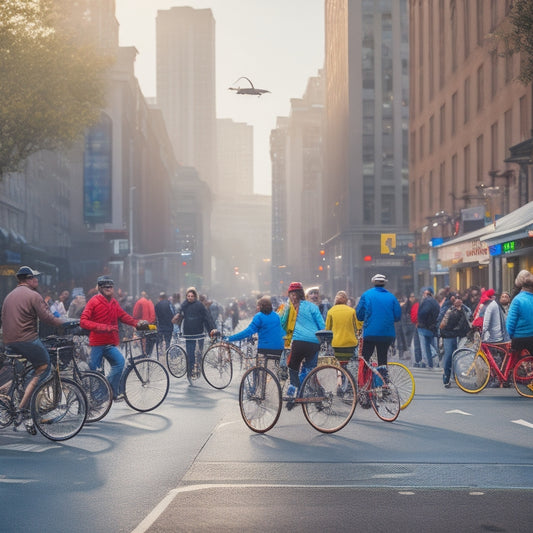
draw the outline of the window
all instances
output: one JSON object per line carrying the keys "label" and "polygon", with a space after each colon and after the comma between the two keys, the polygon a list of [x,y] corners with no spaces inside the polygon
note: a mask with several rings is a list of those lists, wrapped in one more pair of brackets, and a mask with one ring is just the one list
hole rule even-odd
{"label": "window", "polygon": [[485,88],[484,83],[484,68],[482,64],[477,71],[477,113],[484,111],[484,92]]}
{"label": "window", "polygon": [[491,54],[491,99],[495,99],[494,98],[498,90],[498,55],[496,51],[492,51]]}
{"label": "window", "polygon": [[506,151],[512,144],[512,113],[511,108],[505,112],[504,117],[504,141]]}
{"label": "window", "polygon": [[447,196],[448,188],[446,185],[445,166],[445,162],[441,162],[439,170],[439,200],[441,209],[445,209],[446,200]]}
{"label": "window", "polygon": [[484,168],[483,149],[484,139],[483,135],[477,136],[476,143],[477,169],[477,179],[478,183],[483,182],[484,174]]}
{"label": "window", "polygon": [[440,112],[439,131],[439,141],[440,145],[443,145],[445,141],[445,136],[446,132],[445,127],[445,104],[442,104],[440,108]]}
{"label": "window", "polygon": [[528,124],[528,120],[529,114],[527,110],[527,104],[526,97],[525,95],[520,98],[519,104],[520,114],[520,138],[525,139],[529,137]]}
{"label": "window", "polygon": [[500,159],[498,155],[498,123],[496,122],[491,125],[491,169],[495,169],[499,163]]}
{"label": "window", "polygon": [[463,22],[464,36],[464,59],[468,58],[470,51],[470,37],[471,33],[470,22],[470,1],[465,1],[463,5],[464,7],[464,18]]}
{"label": "window", "polygon": [[470,79],[471,78],[467,77],[464,82],[464,122],[465,124],[469,121],[470,117]]}
{"label": "window", "polygon": [[471,183],[470,182],[470,145],[464,146],[464,162],[463,160],[464,166],[464,192],[466,193],[470,192]]}
{"label": "window", "polygon": [[446,52],[445,48],[444,27],[444,23],[440,22],[445,20],[444,15],[444,0],[439,0],[439,25],[438,23],[439,33],[439,88],[442,89],[444,85],[445,81],[445,60]]}
{"label": "window", "polygon": [[451,121],[451,134],[453,137],[456,133],[457,123],[458,96],[457,92],[456,92],[452,94],[452,100]]}
{"label": "window", "polygon": [[434,182],[433,171],[430,171],[429,173],[428,190],[429,196],[429,200],[428,204],[431,211],[435,210],[434,209]]}
{"label": "window", "polygon": [[411,134],[409,150],[410,150],[410,163],[414,165],[416,161],[416,132],[412,130]]}
{"label": "window", "polygon": [[420,156],[419,158],[421,161],[424,157],[424,142],[425,128],[423,125],[420,127],[419,138],[419,152]]}
{"label": "window", "polygon": [[458,162],[457,154],[452,155],[451,164],[451,189],[454,195],[458,190],[458,186],[457,182],[458,176],[458,172],[457,160]]}
{"label": "window", "polygon": [[434,115],[432,115],[429,120],[429,154],[432,154],[434,149]]}
{"label": "window", "polygon": [[450,2],[451,34],[451,44],[452,66],[452,72],[455,72],[457,68],[457,40],[458,36],[457,31],[457,23],[456,2],[455,0],[451,0]]}
{"label": "window", "polygon": [[483,15],[484,17],[483,9],[483,5],[486,0],[476,0],[476,40],[478,45],[482,45],[484,35],[483,22]]}

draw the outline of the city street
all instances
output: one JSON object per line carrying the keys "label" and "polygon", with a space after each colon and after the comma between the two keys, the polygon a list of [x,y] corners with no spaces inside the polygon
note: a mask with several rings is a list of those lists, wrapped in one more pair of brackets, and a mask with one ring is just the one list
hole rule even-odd
{"label": "city street", "polygon": [[415,526],[427,531],[458,529],[462,531],[531,531],[529,512],[533,498],[533,403],[510,389],[488,389],[477,395],[467,395],[456,387],[443,389],[440,370],[413,369],[417,388],[414,400],[393,424],[380,421],[372,410],[357,408],[352,423],[335,435],[318,434],[306,421],[300,409],[284,410],[275,428],[265,435],[254,434],[241,421],[237,398],[238,376],[226,391],[211,390],[204,381],[192,389],[184,381],[172,378],[169,398],[154,413],[136,414],[124,403],[116,404],[103,421],[85,427],[76,438],[59,444],[9,428],[0,432],[0,495],[3,510],[0,531],[101,531],[114,532],[230,530],[354,531],[357,524],[379,531],[412,531]]}

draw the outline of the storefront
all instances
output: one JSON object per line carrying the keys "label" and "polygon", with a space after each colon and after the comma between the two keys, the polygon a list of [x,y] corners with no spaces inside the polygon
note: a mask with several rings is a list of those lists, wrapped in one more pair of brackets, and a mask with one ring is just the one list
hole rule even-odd
{"label": "storefront", "polygon": [[497,291],[505,290],[510,291],[514,285],[514,280],[518,272],[525,269],[533,273],[533,201],[496,221],[495,228],[493,232],[481,237],[481,241],[489,247],[491,270],[494,280],[494,286]]}

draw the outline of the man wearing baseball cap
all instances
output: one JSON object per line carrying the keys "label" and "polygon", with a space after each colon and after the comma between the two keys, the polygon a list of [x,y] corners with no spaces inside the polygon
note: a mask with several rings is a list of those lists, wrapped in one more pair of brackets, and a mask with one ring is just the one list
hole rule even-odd
{"label": "man wearing baseball cap", "polygon": [[31,434],[33,422],[32,423],[28,405],[31,396],[37,385],[47,379],[50,374],[50,358],[47,350],[39,338],[38,329],[38,320],[42,321],[52,326],[61,326],[65,321],[53,315],[42,296],[37,290],[40,272],[34,270],[27,266],[21,266],[16,274],[19,283],[6,297],[3,302],[1,315],[2,321],[3,341],[7,349],[12,352],[23,356],[31,363],[34,370],[34,375],[27,385],[13,424],[17,427],[24,421],[26,427]]}

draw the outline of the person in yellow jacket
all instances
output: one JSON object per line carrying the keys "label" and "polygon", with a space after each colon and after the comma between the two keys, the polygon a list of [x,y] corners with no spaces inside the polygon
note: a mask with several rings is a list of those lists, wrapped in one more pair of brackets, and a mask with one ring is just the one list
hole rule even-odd
{"label": "person in yellow jacket", "polygon": [[354,356],[355,350],[358,344],[357,336],[357,332],[362,329],[363,323],[358,320],[354,308],[347,305],[348,297],[345,291],[338,291],[335,297],[335,302],[333,307],[329,309],[326,318],[326,329],[333,332],[332,346],[334,350],[336,358],[340,361],[347,361]]}

